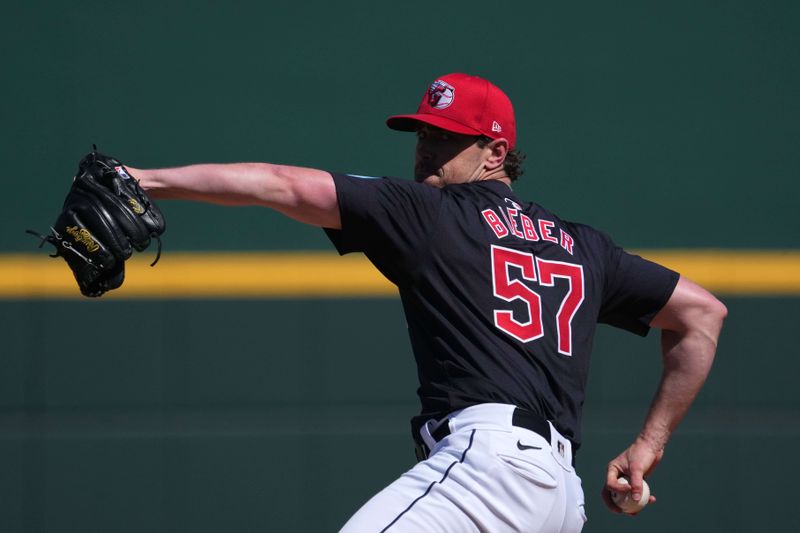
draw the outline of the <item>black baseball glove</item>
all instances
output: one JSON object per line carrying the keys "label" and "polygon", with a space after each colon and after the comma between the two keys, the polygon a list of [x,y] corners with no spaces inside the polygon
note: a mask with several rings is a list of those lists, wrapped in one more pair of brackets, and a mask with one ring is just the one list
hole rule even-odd
{"label": "black baseball glove", "polygon": [[85,296],[96,297],[121,285],[124,279],[125,262],[132,254],[133,250],[141,251],[148,247],[153,237],[158,241],[158,253],[151,267],[160,259],[161,247],[160,235],[165,231],[165,221],[159,209],[148,197],[137,181],[127,171],[123,164],[114,158],[97,153],[96,147],[80,161],[77,173],[64,203],[62,211],[46,236],[30,230],[27,231],[42,238],[41,247],[47,241],[57,248],[52,257],[63,257],[73,272],[81,292]]}

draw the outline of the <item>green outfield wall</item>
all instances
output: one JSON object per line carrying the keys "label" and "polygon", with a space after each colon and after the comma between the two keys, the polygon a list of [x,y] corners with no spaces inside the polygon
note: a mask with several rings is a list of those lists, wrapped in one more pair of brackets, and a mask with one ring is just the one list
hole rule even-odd
{"label": "green outfield wall", "polygon": [[[372,175],[408,176],[413,156],[414,137],[385,129],[387,115],[414,110],[427,84],[439,74],[461,70],[493,79],[516,103],[520,147],[528,156],[525,174],[515,187],[521,196],[539,201],[567,219],[584,221],[610,232],[621,245],[635,250],[680,250],[686,260],[717,250],[746,253],[753,274],[717,287],[730,312],[710,379],[651,479],[658,502],[635,519],[605,512],[599,497],[606,464],[634,438],[659,375],[658,335],[642,339],[602,326],[596,340],[585,418],[585,443],[578,458],[590,517],[585,531],[736,532],[797,530],[793,489],[800,473],[800,398],[796,386],[800,357],[794,335],[800,307],[796,289],[760,291],[759,282],[777,275],[773,260],[759,264],[757,253],[796,255],[799,249],[800,142],[800,3],[786,1],[566,2],[231,2],[57,2],[50,0],[9,5],[1,18],[2,82],[0,88],[0,167],[5,199],[0,214],[0,397],[0,532],[335,532],[359,505],[414,462],[407,419],[416,412],[416,377],[399,300],[384,290],[280,294],[275,288],[233,297],[151,292],[90,301],[54,292],[14,291],[13,280],[30,284],[29,267],[11,262],[21,253],[46,255],[24,229],[44,230],[54,221],[78,161],[93,143],[136,167],[172,166],[196,162],[270,161]],[[323,233],[262,209],[165,202],[164,266],[179,255],[187,271],[217,252],[274,254],[331,251]],[[742,264],[722,253],[713,264],[723,278]],[[792,262],[779,275],[794,279]]]}
{"label": "green outfield wall", "polygon": [[[364,500],[414,462],[407,420],[416,411],[415,378],[399,300],[319,300],[82,302],[7,302],[0,304],[10,336],[0,368],[0,456],[3,474],[0,489],[3,531],[188,531],[335,531]],[[713,373],[693,410],[671,442],[665,460],[651,479],[658,502],[634,520],[605,512],[598,496],[607,462],[633,439],[658,378],[658,336],[641,339],[604,327],[598,334],[586,410],[585,443],[577,458],[588,499],[589,531],[679,531],[751,531],[790,531],[794,522],[793,489],[800,462],[794,451],[800,439],[796,379],[800,366],[791,347],[799,300],[727,298],[730,315]],[[754,505],[770,508],[768,513],[756,512]]]}

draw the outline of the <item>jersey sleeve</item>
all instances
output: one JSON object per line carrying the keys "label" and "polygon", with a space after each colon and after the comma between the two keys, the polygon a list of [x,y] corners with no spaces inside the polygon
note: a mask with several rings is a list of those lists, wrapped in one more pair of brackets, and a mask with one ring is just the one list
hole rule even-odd
{"label": "jersey sleeve", "polygon": [[603,296],[598,322],[608,324],[644,336],[649,332],[649,325],[653,318],[669,300],[679,279],[678,273],[641,257],[627,252],[612,242],[606,236],[608,258]]}
{"label": "jersey sleeve", "polygon": [[333,173],[341,219],[341,230],[325,229],[326,233],[340,254],[363,252],[390,281],[399,284],[413,272],[417,264],[424,255],[431,232],[435,228],[441,205],[441,193],[439,189],[410,181],[391,178],[373,178]]}

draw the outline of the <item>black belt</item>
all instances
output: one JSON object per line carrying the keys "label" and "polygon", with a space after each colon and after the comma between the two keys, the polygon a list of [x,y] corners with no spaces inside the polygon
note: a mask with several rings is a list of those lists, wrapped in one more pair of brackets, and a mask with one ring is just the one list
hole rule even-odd
{"label": "black belt", "polygon": [[[549,443],[551,443],[551,433],[549,423],[542,417],[530,411],[517,407],[514,411],[512,417],[512,425],[514,426],[532,431],[543,437]],[[434,440],[438,442],[448,436],[451,432],[448,420],[444,418],[439,425],[431,434]],[[419,435],[415,434],[416,450],[417,459],[421,461],[427,458],[431,451]],[[572,460],[574,466],[575,449],[573,445],[572,450],[573,457]]]}

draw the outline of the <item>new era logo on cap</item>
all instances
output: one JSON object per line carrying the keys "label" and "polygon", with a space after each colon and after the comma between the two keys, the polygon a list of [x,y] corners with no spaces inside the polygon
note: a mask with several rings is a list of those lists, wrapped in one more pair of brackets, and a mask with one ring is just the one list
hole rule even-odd
{"label": "new era logo on cap", "polygon": [[516,138],[516,129],[513,107],[508,97],[496,86],[484,78],[458,73],[441,76],[429,85],[415,114],[391,116],[386,122],[390,128],[403,131],[414,131],[421,122],[452,132],[468,135],[484,135],[493,139],[503,137],[509,141],[509,149],[514,149]]}

